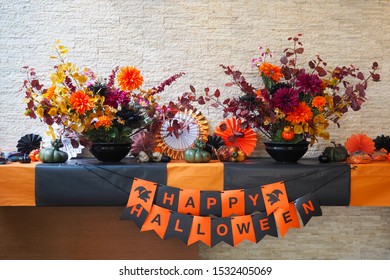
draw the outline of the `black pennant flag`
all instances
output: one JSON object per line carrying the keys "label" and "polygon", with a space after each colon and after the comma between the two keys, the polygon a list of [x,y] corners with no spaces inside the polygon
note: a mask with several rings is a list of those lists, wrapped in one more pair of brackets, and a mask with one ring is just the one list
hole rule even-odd
{"label": "black pennant flag", "polygon": [[145,221],[149,213],[139,204],[137,205],[132,206],[125,208],[122,212],[122,214],[120,220],[130,220],[134,221],[136,225],[140,228],[141,228]]}
{"label": "black pennant flag", "polygon": [[157,189],[156,196],[156,204],[161,207],[177,212],[178,208],[178,204],[180,192],[179,188],[170,187],[163,185],[159,185],[159,188]]}
{"label": "black pennant flag", "polygon": [[322,216],[322,212],[320,206],[320,205],[315,195],[311,193],[310,193],[298,198],[295,202],[295,206],[298,211],[301,218],[304,226],[308,223],[312,216]]}
{"label": "black pennant flag", "polygon": [[223,241],[228,244],[232,246],[234,246],[232,230],[231,223],[231,219],[229,218],[224,218],[216,217],[211,219],[211,247],[212,247]]}
{"label": "black pennant flag", "polygon": [[218,191],[201,191],[200,198],[200,216],[207,216],[212,215],[219,216],[219,218],[222,214],[221,193]]}
{"label": "black pennant flag", "polygon": [[187,215],[175,212],[171,212],[170,220],[169,221],[166,232],[165,233],[164,239],[168,239],[176,236],[180,238],[183,242],[187,244],[191,230],[192,223],[193,217],[192,215]]}
{"label": "black pennant flag", "polygon": [[264,212],[260,212],[252,215],[252,220],[257,243],[262,239],[263,239],[265,235],[269,235],[271,236],[278,237],[276,222],[273,214],[269,215],[269,216]]}

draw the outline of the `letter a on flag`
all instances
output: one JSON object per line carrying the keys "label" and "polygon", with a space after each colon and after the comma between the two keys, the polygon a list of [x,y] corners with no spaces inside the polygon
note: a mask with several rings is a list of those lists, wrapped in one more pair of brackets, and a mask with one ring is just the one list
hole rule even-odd
{"label": "letter a on flag", "polygon": [[127,204],[127,208],[128,207],[134,206],[139,204],[143,206],[144,209],[149,213],[152,206],[155,194],[156,193],[157,183],[152,182],[136,178],[134,178],[132,186],[130,192],[129,199]]}
{"label": "letter a on flag", "polygon": [[280,208],[288,210],[289,208],[289,203],[285,186],[283,181],[279,182],[266,185],[261,186],[261,189],[265,206],[267,214],[268,215],[269,215],[275,211],[276,209]]}
{"label": "letter a on flag", "polygon": [[141,232],[146,231],[154,230],[160,237],[162,239],[163,239],[166,232],[170,217],[171,214],[169,210],[158,206],[157,205],[153,205],[149,214],[146,218],[146,219],[141,229]]}

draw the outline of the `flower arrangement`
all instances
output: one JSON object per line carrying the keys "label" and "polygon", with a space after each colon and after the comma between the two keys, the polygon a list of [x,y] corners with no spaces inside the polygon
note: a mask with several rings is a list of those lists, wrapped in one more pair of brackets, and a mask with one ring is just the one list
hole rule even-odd
{"label": "flower arrangement", "polygon": [[218,89],[212,94],[207,87],[204,95],[200,96],[197,100],[200,105],[210,101],[213,107],[223,107],[224,117],[232,116],[240,120],[242,130],[249,127],[259,130],[273,142],[288,142],[297,143],[308,139],[312,145],[320,138],[328,140],[330,136],[327,130],[330,121],[339,125],[339,119],[350,110],[358,111],[366,99],[366,91],[369,81],[379,81],[381,76],[377,73],[378,63],[374,62],[367,76],[354,66],[340,66],[332,69],[319,55],[314,59],[309,61],[306,68],[298,64],[298,58],[305,51],[299,35],[288,38],[288,40],[293,42],[293,47],[284,50],[279,64],[273,64],[266,60],[272,58],[272,52],[268,48],[263,51],[260,57],[252,60],[252,65],[258,69],[262,82],[261,87],[255,87],[248,82],[240,71],[234,69],[230,66],[221,65],[225,73],[232,78],[232,82],[226,84],[226,86],[237,86],[243,94],[222,100],[220,98],[220,93]]}
{"label": "flower arrangement", "polygon": [[174,75],[156,87],[145,90],[141,88],[144,80],[139,70],[133,66],[115,67],[107,79],[103,80],[97,78],[94,72],[89,68],[80,69],[73,63],[65,61],[64,56],[69,50],[57,42],[55,48],[57,55],[50,57],[59,61],[54,67],[54,72],[50,74],[51,86],[45,87],[41,83],[34,68],[25,67],[27,78],[22,86],[25,91],[26,115],[32,118],[39,118],[48,125],[47,134],[54,139],[64,136],[71,138],[73,147],[77,147],[80,142],[87,147],[93,143],[131,143],[131,136],[149,127],[158,116],[160,107],[157,101],[157,94],[161,92],[184,73]]}

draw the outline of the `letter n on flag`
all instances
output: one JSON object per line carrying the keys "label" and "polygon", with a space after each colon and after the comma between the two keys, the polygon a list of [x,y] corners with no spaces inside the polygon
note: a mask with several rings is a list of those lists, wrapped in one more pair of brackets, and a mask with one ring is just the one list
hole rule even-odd
{"label": "letter n on flag", "polygon": [[322,216],[322,213],[319,202],[314,194],[309,193],[309,194],[303,196],[299,198],[295,201],[295,205],[299,213],[302,220],[304,227],[308,222],[312,216]]}
{"label": "letter n on flag", "polygon": [[300,225],[296,209],[293,203],[289,203],[289,209],[287,210],[280,208],[277,209],[274,214],[276,222],[278,226],[281,236],[284,237],[288,230],[293,227],[296,228],[300,228]]}
{"label": "letter n on flag", "polygon": [[162,239],[164,238],[170,218],[170,214],[171,214],[169,210],[158,206],[157,205],[153,205],[149,214],[146,218],[146,219],[141,229],[141,232],[145,231],[154,230],[160,237]]}
{"label": "letter n on flag", "polygon": [[269,215],[274,212],[277,208],[280,208],[288,210],[289,208],[289,204],[286,189],[283,181],[279,182],[266,185],[261,186],[261,189],[265,206],[267,214],[268,215]]}
{"label": "letter n on flag", "polygon": [[134,178],[129,197],[128,201],[127,206],[128,207],[134,206],[140,204],[149,213],[153,203],[153,202],[157,187],[157,183],[152,182],[136,178]]}

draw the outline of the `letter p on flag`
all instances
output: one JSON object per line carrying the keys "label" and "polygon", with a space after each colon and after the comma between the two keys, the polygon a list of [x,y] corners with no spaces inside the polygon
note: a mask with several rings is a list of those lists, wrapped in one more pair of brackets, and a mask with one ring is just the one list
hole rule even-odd
{"label": "letter p on flag", "polygon": [[134,178],[132,186],[130,190],[130,193],[128,201],[127,206],[128,207],[134,206],[139,204],[149,213],[153,203],[153,202],[157,187],[156,183],[136,178]]}
{"label": "letter p on flag", "polygon": [[261,189],[265,206],[267,214],[268,215],[269,215],[275,211],[276,209],[280,208],[288,210],[289,208],[289,203],[285,186],[283,181],[279,182],[266,185],[261,186]]}

